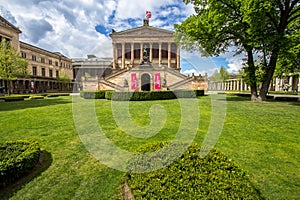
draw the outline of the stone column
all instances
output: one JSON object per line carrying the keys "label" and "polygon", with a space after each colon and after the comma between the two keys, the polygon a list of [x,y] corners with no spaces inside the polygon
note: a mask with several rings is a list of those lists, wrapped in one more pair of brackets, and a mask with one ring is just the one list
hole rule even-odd
{"label": "stone column", "polygon": [[121,57],[122,55],[122,61],[120,62],[122,62],[121,66],[122,64],[121,68],[124,69],[125,67],[125,43],[122,43],[122,52]]}
{"label": "stone column", "polygon": [[143,43],[140,43],[140,60],[143,60]]}
{"label": "stone column", "polygon": [[116,69],[117,57],[117,47],[116,43],[113,43],[113,69]]}
{"label": "stone column", "polygon": [[177,59],[177,69],[180,69],[180,48],[181,47],[177,46],[177,55],[176,53]]}
{"label": "stone column", "polygon": [[297,91],[300,92],[300,74],[299,72],[298,79],[298,86]]}
{"label": "stone column", "polygon": [[294,75],[290,74],[289,81],[289,91],[292,91],[293,89],[293,76]]}
{"label": "stone column", "polygon": [[150,43],[150,47],[148,48],[150,48],[149,57],[150,62],[152,62],[153,58],[153,51],[152,53],[153,49],[153,43]]}
{"label": "stone column", "polygon": [[161,65],[162,61],[162,43],[159,43],[159,65]]}
{"label": "stone column", "polygon": [[283,91],[283,79],[281,77],[280,81],[280,85],[279,86],[280,90],[278,91]]}
{"label": "stone column", "polygon": [[237,80],[234,80],[233,83],[233,90],[237,90],[237,86],[236,88],[237,84],[236,86],[237,83]]}
{"label": "stone column", "polygon": [[168,68],[172,67],[171,66],[171,43],[168,43]]}
{"label": "stone column", "polygon": [[133,68],[134,62],[134,43],[131,43],[131,62]]}

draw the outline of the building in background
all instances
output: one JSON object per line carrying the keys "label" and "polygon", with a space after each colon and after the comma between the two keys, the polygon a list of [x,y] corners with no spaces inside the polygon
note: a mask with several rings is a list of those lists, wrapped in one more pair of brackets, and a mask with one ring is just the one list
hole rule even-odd
{"label": "building in background", "polygon": [[[28,66],[29,76],[27,77],[18,77],[17,80],[11,81],[12,89],[11,93],[36,93],[51,92],[70,91],[73,89],[73,85],[72,81],[73,79],[72,60],[68,58],[60,53],[56,52],[50,52],[30,44],[19,41],[19,35],[21,32],[19,29],[2,17],[0,15],[0,42],[4,39],[10,43],[13,48],[20,52],[23,58],[27,60],[29,64]],[[7,91],[8,81],[0,80],[0,86],[4,87]]]}
{"label": "building in background", "polygon": [[[112,40],[113,52],[113,58],[110,63],[111,71],[108,73],[95,74],[91,77],[83,76],[89,67],[88,65],[89,61],[85,61],[81,70],[76,70],[76,82],[82,82],[83,90],[104,90],[127,91],[156,91],[165,90],[188,89],[196,89],[207,90],[207,75],[203,76],[193,76],[189,77],[180,73],[180,47],[174,42],[174,33],[175,32],[149,26],[149,19],[145,18],[143,26],[118,32],[117,33],[114,29],[110,35]],[[98,65],[101,69],[104,67]]]}

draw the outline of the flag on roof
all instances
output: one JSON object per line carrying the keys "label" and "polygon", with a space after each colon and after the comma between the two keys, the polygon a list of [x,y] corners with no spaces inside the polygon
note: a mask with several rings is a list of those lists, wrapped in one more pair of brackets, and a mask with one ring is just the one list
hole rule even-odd
{"label": "flag on roof", "polygon": [[146,17],[147,19],[151,18],[151,12],[150,11],[146,11]]}

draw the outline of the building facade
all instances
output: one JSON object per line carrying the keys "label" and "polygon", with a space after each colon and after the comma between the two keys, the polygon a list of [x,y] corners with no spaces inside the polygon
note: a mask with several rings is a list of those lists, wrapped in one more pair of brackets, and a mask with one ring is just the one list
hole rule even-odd
{"label": "building facade", "polygon": [[83,84],[83,90],[104,90],[127,91],[154,91],[167,90],[190,89],[200,89],[207,90],[207,76],[193,76],[189,77],[180,73],[181,68],[180,63],[180,47],[174,42],[174,32],[149,26],[149,19],[145,19],[143,26],[127,30],[117,32],[113,30],[110,36],[112,40],[113,51],[112,68],[112,73],[108,75],[102,76],[98,80],[94,78],[86,79]]}
{"label": "building facade", "polygon": [[0,86],[4,87],[6,92],[10,87],[12,93],[39,93],[48,92],[71,91],[72,89],[73,72],[72,67],[72,60],[61,54],[57,52],[50,52],[44,49],[19,41],[19,35],[21,31],[9,22],[0,16],[0,40],[4,39],[10,43],[13,48],[20,52],[21,56],[29,62],[28,68],[29,76],[25,77],[19,77],[15,80],[11,81],[2,80],[0,79]]}

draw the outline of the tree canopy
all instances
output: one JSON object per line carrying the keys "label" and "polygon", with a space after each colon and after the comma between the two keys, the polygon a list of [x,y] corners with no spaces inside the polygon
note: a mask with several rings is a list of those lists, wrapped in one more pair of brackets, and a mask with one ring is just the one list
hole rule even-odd
{"label": "tree canopy", "polygon": [[[180,45],[185,49],[190,50],[199,50],[203,55],[210,56],[217,56],[229,50],[230,47],[237,47],[236,54],[245,53],[246,61],[244,67],[244,71],[247,76],[251,89],[252,99],[266,100],[266,96],[270,82],[273,77],[276,66],[281,54],[284,56],[288,49],[295,48],[298,44],[294,36],[299,30],[298,23],[299,25],[300,13],[299,0],[184,0],[185,3],[191,3],[194,5],[195,13],[180,24],[175,24],[175,38]],[[262,82],[259,97],[257,91],[257,70],[260,70],[260,78]],[[293,38],[295,43],[288,42]],[[253,55],[258,55],[259,59],[255,60],[256,56]],[[293,60],[292,55],[289,59]]]}

